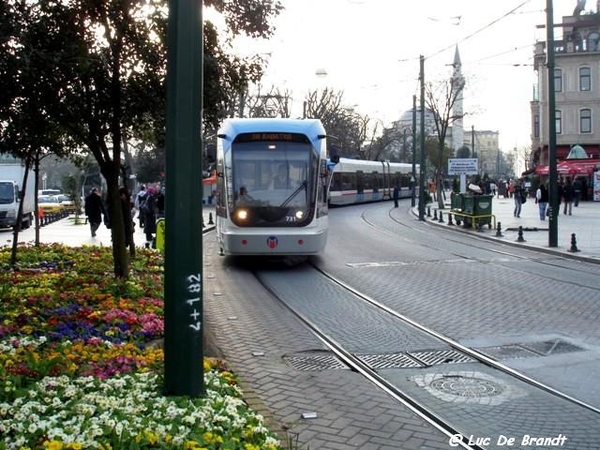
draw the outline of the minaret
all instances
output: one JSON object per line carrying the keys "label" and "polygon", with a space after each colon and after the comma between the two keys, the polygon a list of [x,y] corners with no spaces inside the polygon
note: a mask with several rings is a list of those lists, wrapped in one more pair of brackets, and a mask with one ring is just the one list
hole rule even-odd
{"label": "minaret", "polygon": [[453,67],[453,73],[451,81],[452,85],[452,91],[455,92],[463,87],[459,95],[457,96],[452,109],[452,115],[460,117],[451,124],[452,128],[452,149],[456,151],[464,146],[464,133],[462,115],[463,117],[463,107],[464,77],[462,76],[460,55],[459,54],[458,46],[456,46]]}

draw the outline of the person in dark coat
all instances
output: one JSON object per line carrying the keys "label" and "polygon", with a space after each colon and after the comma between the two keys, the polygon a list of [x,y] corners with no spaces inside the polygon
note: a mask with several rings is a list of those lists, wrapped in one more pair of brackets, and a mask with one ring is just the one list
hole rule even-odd
{"label": "person in dark coat", "polygon": [[562,193],[562,197],[564,201],[564,205],[563,214],[567,214],[572,215],[572,208],[575,192],[574,194],[574,189],[570,179],[568,178],[565,183],[563,187]]}
{"label": "person in dark coat", "polygon": [[87,218],[90,225],[91,232],[91,236],[94,237],[96,236],[96,232],[102,223],[103,215],[105,216],[106,214],[102,200],[98,189],[94,187],[91,190],[89,195],[85,199],[84,207]]}
{"label": "person in dark coat", "polygon": [[156,195],[156,202],[157,218],[164,218],[165,212],[165,196],[163,188],[158,191]]}
{"label": "person in dark coat", "polygon": [[147,188],[146,200],[144,206],[140,212],[143,216],[144,220],[144,227],[143,227],[146,238],[146,242],[145,244],[146,248],[152,248],[154,245],[154,235],[156,232],[156,217],[157,209],[156,205],[157,195],[157,191],[152,185]]}
{"label": "person in dark coat", "polygon": [[394,206],[396,209],[399,205],[398,201],[399,199],[400,187],[398,183],[396,183],[393,189],[393,194]]}
{"label": "person in dark coat", "polygon": [[541,183],[538,188],[536,192],[536,201],[538,205],[539,209],[539,215],[541,220],[545,220],[546,216],[549,199],[549,194],[546,185],[543,183]]}

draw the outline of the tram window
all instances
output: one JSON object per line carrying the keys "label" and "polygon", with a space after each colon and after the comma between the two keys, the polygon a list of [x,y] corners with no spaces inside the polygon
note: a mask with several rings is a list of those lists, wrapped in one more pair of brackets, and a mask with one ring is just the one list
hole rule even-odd
{"label": "tram window", "polygon": [[342,176],[342,189],[345,190],[352,190],[356,189],[356,178],[355,174],[349,173],[343,173]]}
{"label": "tram window", "polygon": [[338,191],[342,190],[342,178],[340,173],[334,173],[332,179],[331,190]]}

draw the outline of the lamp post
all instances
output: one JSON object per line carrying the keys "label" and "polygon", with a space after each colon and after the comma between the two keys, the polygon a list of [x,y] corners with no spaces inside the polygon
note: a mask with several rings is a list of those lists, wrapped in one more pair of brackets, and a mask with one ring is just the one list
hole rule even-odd
{"label": "lamp post", "polygon": [[424,56],[420,55],[420,109],[421,107],[420,116],[420,148],[421,152],[420,157],[419,200],[419,220],[424,222],[425,218],[425,162],[425,97],[424,74]]}
{"label": "lamp post", "polygon": [[556,160],[556,118],[554,76],[555,66],[555,61],[553,11],[553,7],[552,0],[547,0],[547,22],[546,26],[547,30],[547,73],[548,95],[548,128],[549,132],[548,141],[549,194],[549,204],[550,208],[548,242],[549,247],[557,247],[558,243],[558,182],[558,178]]}

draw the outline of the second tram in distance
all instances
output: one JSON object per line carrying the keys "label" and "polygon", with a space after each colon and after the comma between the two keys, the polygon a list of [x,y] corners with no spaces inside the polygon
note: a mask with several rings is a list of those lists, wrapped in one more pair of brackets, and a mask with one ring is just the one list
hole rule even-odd
{"label": "second tram in distance", "polygon": [[217,159],[216,234],[221,253],[227,255],[262,255],[281,256],[312,255],[323,252],[327,240],[328,220],[327,186],[329,181],[326,154],[326,134],[321,122],[315,119],[240,119],[226,119],[218,132]]}
{"label": "second tram in distance", "polygon": [[[330,188],[330,205],[338,206],[392,199],[394,186],[398,184],[400,188],[399,198],[407,198],[412,196],[412,189],[416,186],[416,182],[412,177],[412,164],[404,163],[394,163],[387,161],[371,161],[340,158],[339,162],[333,166],[333,175]],[[419,165],[416,165],[416,173],[419,174]]]}

